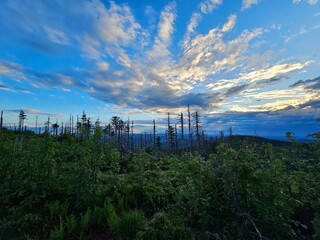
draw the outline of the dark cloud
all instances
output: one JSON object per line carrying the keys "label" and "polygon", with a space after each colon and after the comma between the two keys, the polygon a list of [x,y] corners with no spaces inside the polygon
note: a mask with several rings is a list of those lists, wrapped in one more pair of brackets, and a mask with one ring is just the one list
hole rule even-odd
{"label": "dark cloud", "polygon": [[282,80],[285,79],[289,79],[289,77],[283,75],[281,76],[276,76],[269,79],[262,80],[257,83],[259,85],[267,85],[277,83]]}
{"label": "dark cloud", "polygon": [[0,83],[0,88],[11,90],[8,86],[1,84]]}
{"label": "dark cloud", "polygon": [[300,80],[295,83],[289,86],[293,88],[298,87],[304,87],[302,88],[312,90],[316,90],[320,89],[320,76],[313,79],[301,80]]}
{"label": "dark cloud", "polygon": [[282,133],[283,137],[287,131],[296,133],[297,136],[304,137],[308,134],[319,130],[317,119],[320,114],[319,110],[320,108],[320,100],[313,100],[306,103],[293,107],[293,106],[283,109],[275,111],[264,111],[260,112],[256,111],[250,112],[242,112],[230,111],[219,114],[208,114],[204,116],[204,124],[209,131],[216,132],[221,130],[226,131],[232,126],[233,130],[235,134],[246,134],[250,133],[253,134],[256,132],[261,136],[278,136]]}
{"label": "dark cloud", "polygon": [[226,98],[230,97],[234,95],[236,95],[244,91],[244,90],[248,90],[246,89],[250,88],[250,84],[243,84],[245,85],[235,86],[230,88],[226,91],[224,95],[225,95]]}
{"label": "dark cloud", "polygon": [[[77,79],[71,75],[61,74],[62,73],[41,72],[35,71],[13,62],[5,61],[0,61],[0,69],[1,67],[5,70],[2,72],[0,74],[5,75],[11,78],[19,81],[26,82],[34,86],[35,85],[39,87],[45,87],[43,88],[53,89],[58,86],[75,86],[79,88],[83,88],[87,86],[80,80],[84,78]],[[73,75],[78,76],[77,73]]]}

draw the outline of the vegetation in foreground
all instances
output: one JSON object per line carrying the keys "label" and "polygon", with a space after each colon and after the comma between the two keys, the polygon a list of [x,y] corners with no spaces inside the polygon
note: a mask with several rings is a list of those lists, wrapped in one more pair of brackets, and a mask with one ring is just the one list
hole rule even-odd
{"label": "vegetation in foreground", "polygon": [[[151,152],[139,151],[129,154],[122,152],[111,142],[100,142],[102,131],[96,131],[92,137],[77,139],[73,137],[57,138],[47,135],[39,136],[2,130],[0,136],[0,239],[185,239],[320,239],[320,141],[301,146],[292,139],[292,147],[275,148],[270,144],[257,145],[243,141],[222,142],[210,148],[206,155],[187,152],[176,155],[160,152]],[[318,139],[319,135],[312,135]]]}

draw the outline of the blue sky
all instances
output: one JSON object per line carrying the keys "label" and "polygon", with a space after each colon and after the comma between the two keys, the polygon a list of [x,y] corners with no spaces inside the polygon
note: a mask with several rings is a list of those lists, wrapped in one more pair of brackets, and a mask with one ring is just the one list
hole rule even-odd
{"label": "blue sky", "polygon": [[193,112],[197,111],[201,114],[203,127],[209,133],[224,131],[232,127],[235,134],[257,134],[261,136],[283,136],[287,130],[294,132],[300,137],[319,129],[316,119],[320,116],[320,43],[320,4],[318,0],[211,0],[141,1],[63,0],[37,1],[2,0],[0,8],[0,110],[4,110],[5,124],[9,125],[18,122],[18,110],[23,109],[28,117],[26,125],[33,126],[37,115],[41,125],[49,115],[54,120],[67,122],[70,114],[75,116],[85,110],[92,120],[99,118],[105,124],[115,115],[135,120],[137,132],[147,130],[154,118],[159,124],[159,133],[167,112],[171,113],[173,120],[180,111],[185,113],[188,103]]}

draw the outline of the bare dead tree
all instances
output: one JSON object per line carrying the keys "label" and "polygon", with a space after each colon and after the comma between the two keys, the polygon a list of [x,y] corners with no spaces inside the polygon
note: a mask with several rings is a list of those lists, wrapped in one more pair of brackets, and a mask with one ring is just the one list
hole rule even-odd
{"label": "bare dead tree", "polygon": [[181,112],[180,116],[179,114],[179,118],[181,133],[181,143],[183,149],[184,147],[184,122],[183,113]]}
{"label": "bare dead tree", "polygon": [[197,146],[199,149],[200,145],[200,130],[199,132],[200,126],[200,117],[197,111],[196,110],[194,117],[195,122],[194,122],[196,130],[196,136]]}
{"label": "bare dead tree", "polygon": [[171,150],[170,147],[170,129],[171,131],[170,126],[170,114],[168,111],[167,116],[168,114],[167,121],[167,145],[169,150]]}
{"label": "bare dead tree", "polygon": [[3,110],[1,111],[0,124],[0,131],[3,127]]}
{"label": "bare dead tree", "polygon": [[20,110],[19,117],[19,131],[23,131],[24,124],[24,120],[27,119],[26,115],[23,110]]}
{"label": "bare dead tree", "polygon": [[35,130],[35,133],[37,133],[38,125],[38,116],[36,116]]}
{"label": "bare dead tree", "polygon": [[191,118],[190,107],[188,104],[188,123],[189,139],[189,147],[191,153],[192,151],[192,138],[191,123]]}
{"label": "bare dead tree", "polygon": [[233,131],[232,126],[230,126],[229,131],[229,135],[230,137],[233,136]]}
{"label": "bare dead tree", "polygon": [[156,148],[156,129],[155,118],[153,121],[153,150],[157,149]]}
{"label": "bare dead tree", "polygon": [[175,141],[175,153],[177,153],[178,147],[178,137],[177,126],[175,123],[175,135],[174,133]]}
{"label": "bare dead tree", "polygon": [[131,149],[133,152],[134,148],[134,123],[132,120],[131,125]]}
{"label": "bare dead tree", "polygon": [[50,126],[51,122],[50,121],[50,116],[48,116],[48,118],[46,122],[44,123],[45,127],[45,133],[49,133]]}

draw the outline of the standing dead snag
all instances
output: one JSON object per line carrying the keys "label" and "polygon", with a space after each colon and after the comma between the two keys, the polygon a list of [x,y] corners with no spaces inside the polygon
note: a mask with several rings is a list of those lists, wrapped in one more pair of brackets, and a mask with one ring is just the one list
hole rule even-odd
{"label": "standing dead snag", "polygon": [[200,141],[200,130],[199,132],[200,124],[200,117],[197,111],[196,110],[194,117],[195,122],[194,122],[196,130],[196,136],[197,146],[199,149],[201,144]]}
{"label": "standing dead snag", "polygon": [[155,118],[153,121],[153,150],[157,149],[156,148],[156,131]]}
{"label": "standing dead snag", "polygon": [[27,119],[26,116],[26,115],[23,110],[20,110],[19,117],[19,131],[23,131],[24,124],[24,120]]}
{"label": "standing dead snag", "polygon": [[192,151],[192,137],[191,120],[190,107],[188,104],[188,122],[189,138],[189,147],[191,153]]}
{"label": "standing dead snag", "polygon": [[183,113],[181,112],[180,116],[179,114],[179,119],[181,131],[181,145],[183,149],[184,147],[184,122]]}
{"label": "standing dead snag", "polygon": [[3,125],[3,111],[1,111],[0,124],[0,131],[2,129]]}
{"label": "standing dead snag", "polygon": [[50,120],[50,116],[48,116],[48,120],[44,123],[45,127],[45,133],[49,133],[50,125],[51,124]]}

